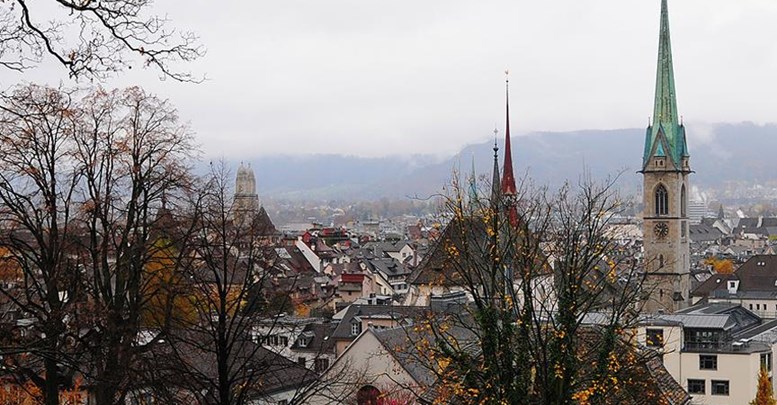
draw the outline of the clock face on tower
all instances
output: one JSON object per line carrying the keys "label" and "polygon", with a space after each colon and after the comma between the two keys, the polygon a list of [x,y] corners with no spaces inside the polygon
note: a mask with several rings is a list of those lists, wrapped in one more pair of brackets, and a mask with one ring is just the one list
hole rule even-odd
{"label": "clock face on tower", "polygon": [[665,222],[657,222],[654,226],[654,230],[653,228],[654,233],[658,238],[659,239],[663,239],[667,237],[669,232],[669,228],[667,223]]}

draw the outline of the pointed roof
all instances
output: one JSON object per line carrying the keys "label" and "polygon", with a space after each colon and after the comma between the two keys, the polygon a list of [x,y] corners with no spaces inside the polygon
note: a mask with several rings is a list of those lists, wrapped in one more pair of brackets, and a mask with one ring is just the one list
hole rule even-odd
{"label": "pointed roof", "polygon": [[[491,204],[496,205],[501,197],[500,182],[500,178],[498,156],[498,147],[496,138],[495,137],[493,152],[494,150],[494,161],[492,183],[492,187]],[[494,131],[495,135],[499,132],[495,129]]]}
{"label": "pointed roof", "polygon": [[517,193],[513,169],[511,148],[510,129],[509,104],[509,80],[506,79],[506,132],[505,137],[504,160],[503,176],[501,182],[501,190],[506,195],[514,195]]}
{"label": "pointed roof", "polygon": [[643,168],[647,165],[649,159],[654,156],[669,157],[675,168],[681,169],[681,158],[689,156],[686,141],[685,130],[678,117],[672,56],[667,0],[662,0],[661,10],[660,33],[653,118],[652,123],[647,129],[645,147],[643,159]]}
{"label": "pointed roof", "polygon": [[474,154],[472,156],[472,163],[471,172],[469,180],[469,200],[470,208],[474,208],[476,204],[478,199],[477,182],[477,177],[475,169],[475,165]]}

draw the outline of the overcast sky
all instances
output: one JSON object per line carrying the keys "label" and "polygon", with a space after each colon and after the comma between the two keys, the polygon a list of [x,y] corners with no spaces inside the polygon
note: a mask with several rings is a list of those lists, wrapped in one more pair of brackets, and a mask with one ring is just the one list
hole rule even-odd
{"label": "overcast sky", "polygon": [[[660,0],[510,0],[486,1],[434,0],[310,0],[254,1],[166,0],[157,5],[179,27],[197,31],[208,53],[201,61],[181,69],[207,75],[208,81],[198,85],[159,81],[156,72],[134,69],[107,83],[108,87],[138,84],[172,101],[191,125],[206,156],[251,157],[265,154],[338,153],[366,156],[419,153],[445,155],[457,152],[462,146],[490,138],[495,124],[504,128],[504,69],[510,69],[512,126],[514,133],[643,127],[651,114],[657,52]],[[679,106],[692,139],[705,136],[705,123],[751,121],[758,123],[777,122],[777,0],[670,0],[670,18]],[[4,87],[20,80],[55,83],[65,80],[65,70],[49,65],[22,76],[0,70],[0,80]]]}

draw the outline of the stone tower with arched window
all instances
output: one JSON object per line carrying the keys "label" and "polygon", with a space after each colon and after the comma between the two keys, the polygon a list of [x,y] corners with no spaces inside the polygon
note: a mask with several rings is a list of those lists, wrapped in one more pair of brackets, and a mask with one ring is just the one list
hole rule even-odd
{"label": "stone tower with arched window", "polygon": [[661,311],[671,312],[684,308],[689,304],[690,286],[690,257],[688,233],[687,201],[688,179],[691,172],[685,130],[678,116],[676,99],[668,16],[667,0],[662,0],[657,74],[654,109],[651,125],[647,128],[642,170],[643,177],[644,209],[643,217],[645,282],[643,288],[645,298],[643,311],[653,313]]}
{"label": "stone tower with arched window", "polygon": [[246,220],[250,221],[256,216],[259,211],[260,207],[258,195],[256,189],[256,182],[254,172],[250,165],[245,166],[241,161],[236,177],[235,191],[233,203],[233,213],[235,221],[240,222]]}

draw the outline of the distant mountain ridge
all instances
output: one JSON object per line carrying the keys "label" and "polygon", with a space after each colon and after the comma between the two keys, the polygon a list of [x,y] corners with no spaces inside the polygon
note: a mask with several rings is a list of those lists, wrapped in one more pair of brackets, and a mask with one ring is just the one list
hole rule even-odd
{"label": "distant mountain ridge", "polygon": [[[456,168],[464,176],[470,175],[473,158],[477,175],[490,177],[493,160],[493,141],[465,146],[460,153],[442,161],[426,154],[401,157],[366,158],[339,155],[267,156],[251,160],[256,173],[260,197],[297,200],[371,200],[386,197],[427,196],[440,192]],[[517,178],[528,174],[535,183],[557,186],[568,180],[575,182],[585,172],[595,179],[620,174],[619,185],[625,193],[638,190],[642,179],[636,172],[640,170],[645,129],[620,129],[616,130],[588,130],[569,132],[541,132],[513,138],[513,158]],[[758,125],[746,122],[735,124],[718,124],[699,127],[697,133],[692,125],[687,126],[693,173],[691,183],[706,187],[728,181],[761,182],[777,179],[777,124]]]}

